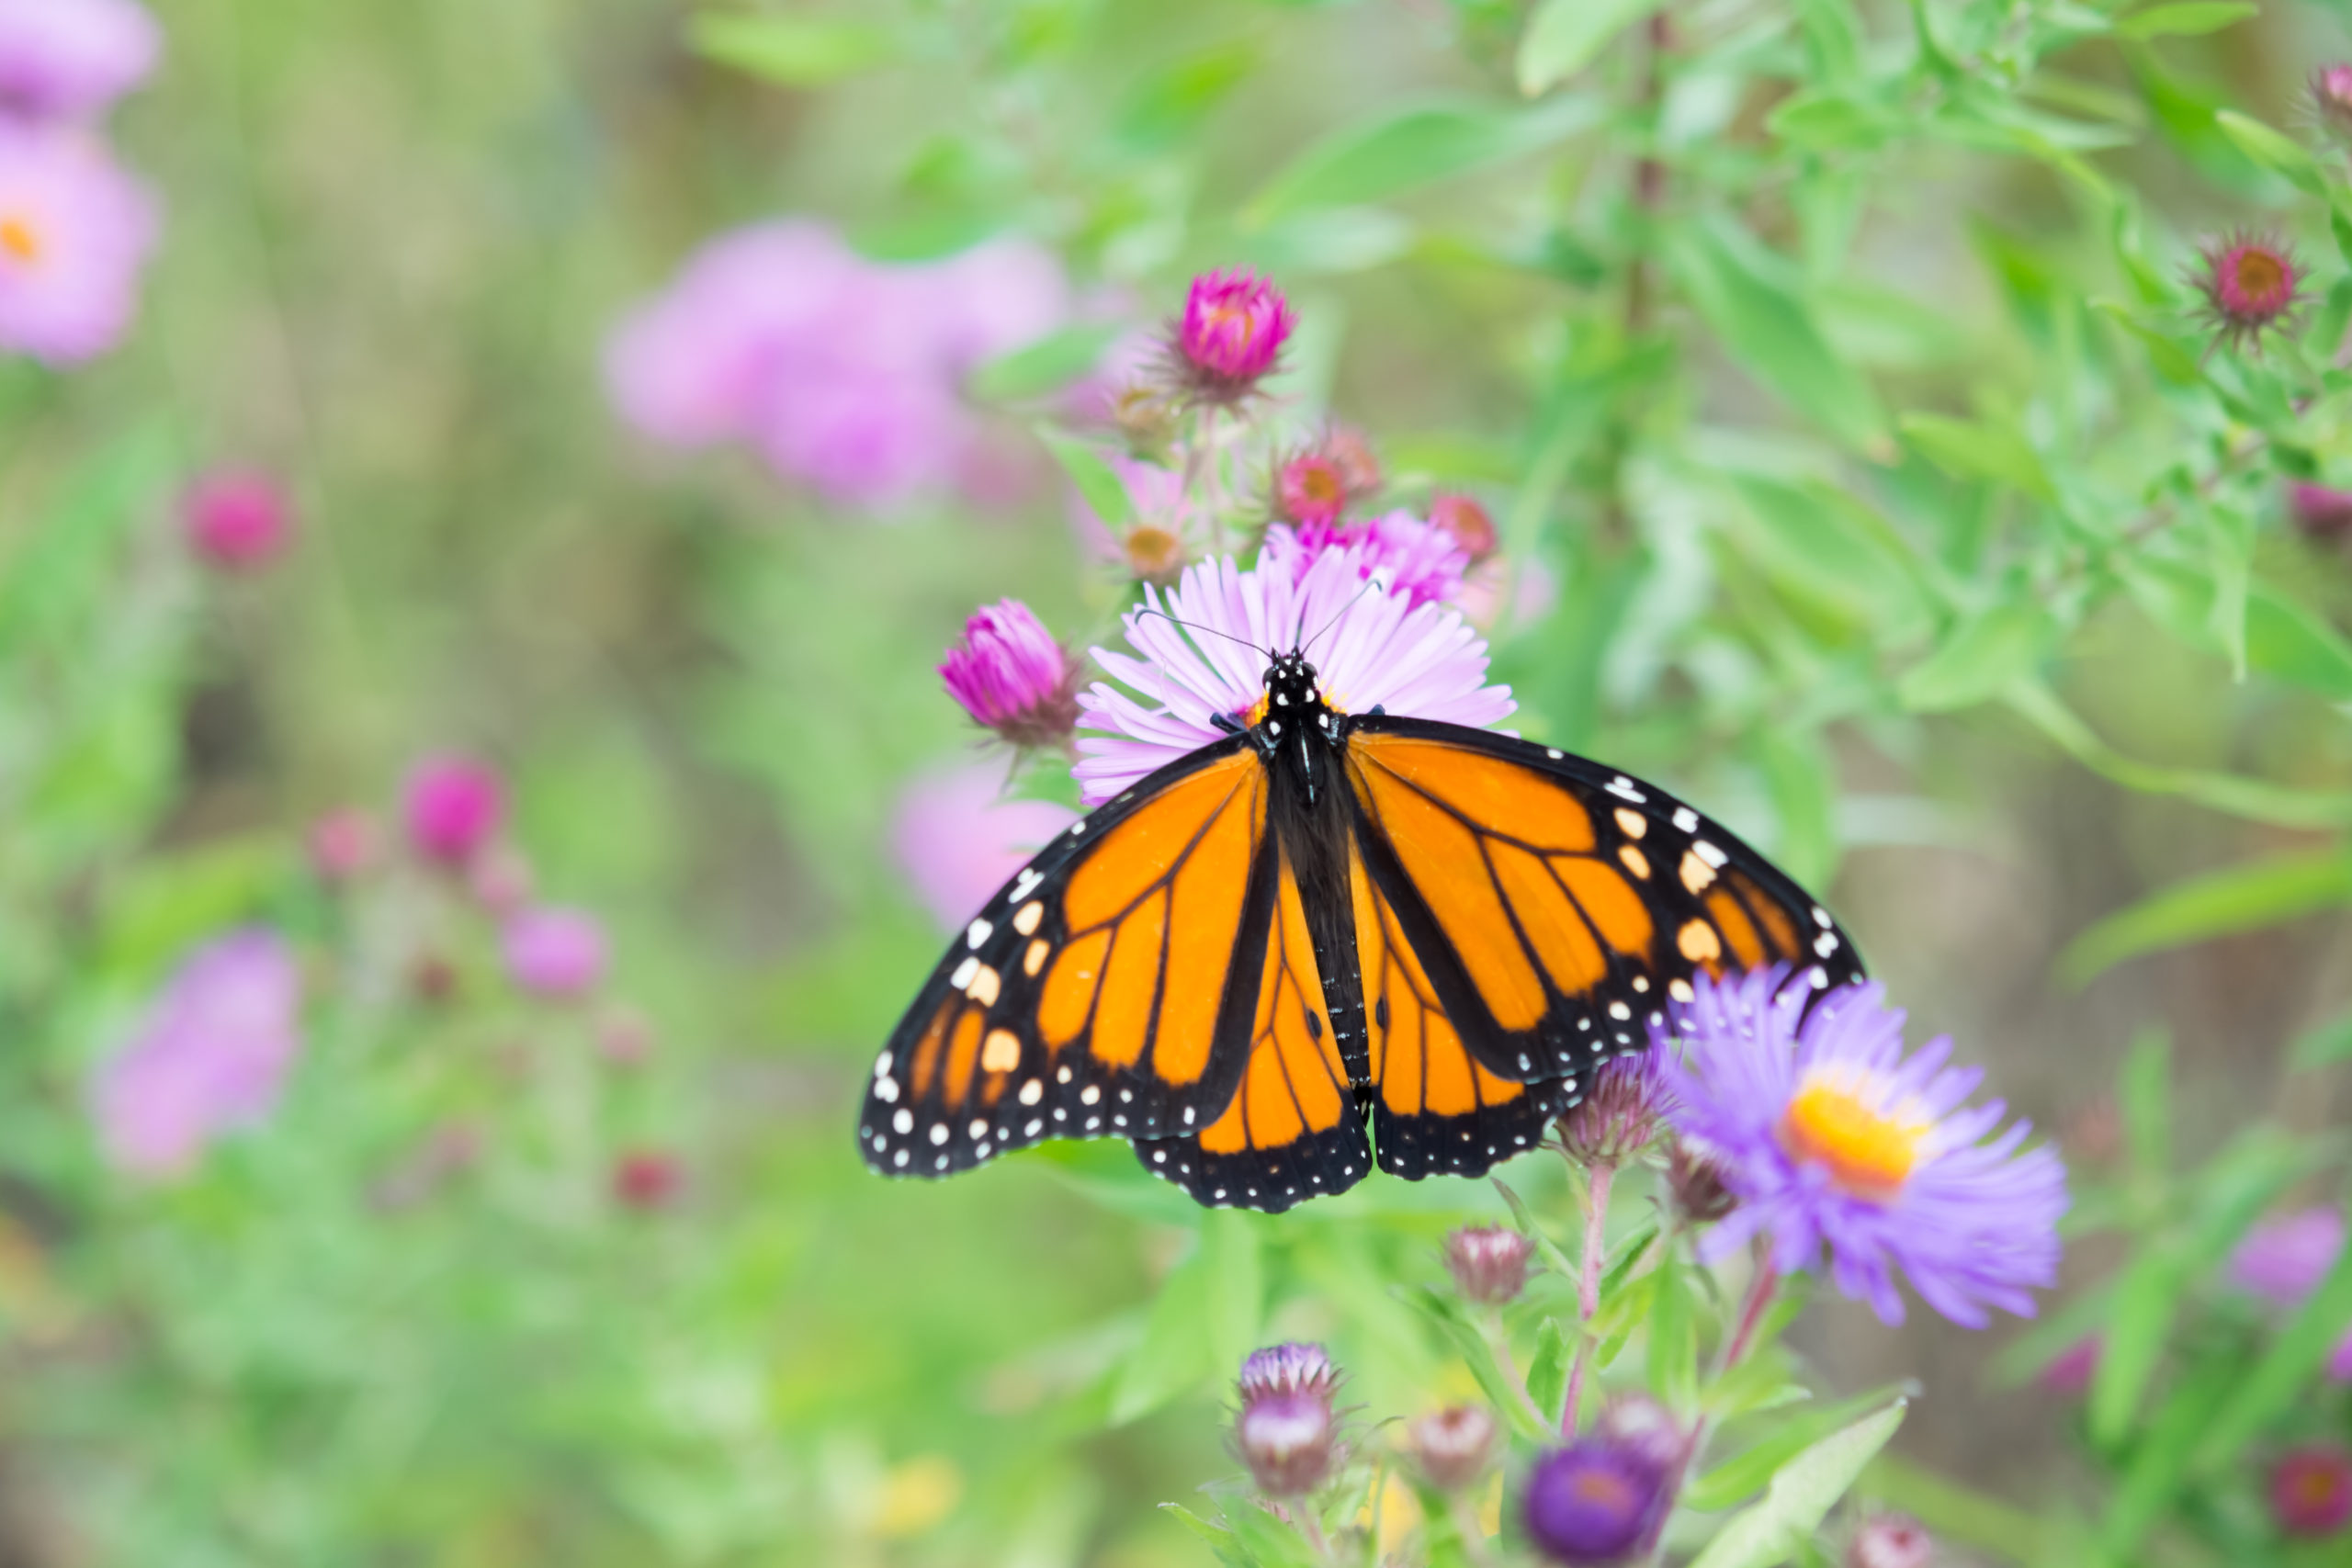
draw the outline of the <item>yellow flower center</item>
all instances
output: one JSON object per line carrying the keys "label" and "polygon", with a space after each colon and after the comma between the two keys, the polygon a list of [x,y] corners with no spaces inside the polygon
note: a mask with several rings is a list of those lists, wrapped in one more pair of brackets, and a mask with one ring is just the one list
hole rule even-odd
{"label": "yellow flower center", "polygon": [[1131,574],[1138,580],[1165,586],[1181,573],[1184,554],[1182,541],[1175,532],[1147,523],[1130,529],[1124,542]]}
{"label": "yellow flower center", "polygon": [[0,215],[0,250],[17,261],[28,265],[39,263],[45,249],[41,235],[29,220],[19,214]]}
{"label": "yellow flower center", "polygon": [[1841,1189],[1858,1197],[1884,1201],[1899,1193],[1917,1162],[1919,1147],[1931,1123],[1881,1111],[1843,1084],[1823,1077],[1811,1077],[1803,1085],[1785,1111],[1778,1134],[1784,1147],[1793,1157],[1823,1167]]}
{"label": "yellow flower center", "polygon": [[2237,265],[2238,283],[2245,291],[2258,299],[2266,300],[2281,290],[2286,283],[2285,270],[2278,257],[2257,249],[2247,249],[2240,254]]}

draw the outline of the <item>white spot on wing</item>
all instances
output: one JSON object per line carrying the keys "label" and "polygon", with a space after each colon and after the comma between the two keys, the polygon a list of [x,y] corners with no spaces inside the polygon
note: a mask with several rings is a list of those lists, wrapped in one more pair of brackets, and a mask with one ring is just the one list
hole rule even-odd
{"label": "white spot on wing", "polygon": [[992,923],[985,919],[974,919],[967,928],[967,946],[976,950],[986,942],[994,930]]}

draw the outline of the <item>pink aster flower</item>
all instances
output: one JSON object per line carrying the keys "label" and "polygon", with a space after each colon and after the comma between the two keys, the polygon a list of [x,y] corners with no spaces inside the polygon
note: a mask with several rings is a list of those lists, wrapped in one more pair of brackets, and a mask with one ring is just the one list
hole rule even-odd
{"label": "pink aster flower", "polygon": [[226,1132],[257,1122],[276,1105],[286,1072],[300,1050],[300,972],[291,950],[277,933],[257,927],[232,933],[199,949],[187,959],[156,999],[136,1035],[99,1068],[93,1106],[107,1160],[120,1169],[145,1176],[171,1176],[189,1170],[210,1143]]}
{"label": "pink aster flower", "polygon": [[1066,741],[1077,721],[1077,664],[1027,605],[1009,598],[975,613],[967,621],[962,639],[948,650],[938,670],[949,693],[978,724],[1024,749]]}
{"label": "pink aster flower", "polygon": [[1277,518],[1291,525],[1327,527],[1337,523],[1349,499],[1349,486],[1337,459],[1320,451],[1311,449],[1287,457],[1276,470],[1272,508]]}
{"label": "pink aster flower", "polygon": [[2189,278],[2203,298],[2205,321],[2232,349],[2258,348],[2263,335],[2273,329],[2286,330],[2299,304],[2305,274],[2290,247],[2265,235],[2243,230],[2207,243],[2201,249],[2201,263]]}
{"label": "pink aster flower", "polygon": [[944,930],[958,930],[1034,855],[1078,818],[1076,812],[1053,802],[1007,797],[1008,766],[999,758],[920,778],[903,791],[894,815],[892,837],[896,858],[917,895]]}
{"label": "pink aster flower", "polygon": [[1447,536],[1468,555],[1474,566],[1496,553],[1498,542],[1498,531],[1487,510],[1472,496],[1450,492],[1435,495],[1430,502],[1429,518],[1430,525]]}
{"label": "pink aster flower", "polygon": [[160,54],[161,32],[150,13],[133,0],[0,0],[0,107],[32,120],[95,118],[148,76]]}
{"label": "pink aster flower", "polygon": [[1691,1001],[1675,1005],[1670,1024],[1653,1031],[1654,1040],[1681,1039],[1690,1059],[1671,1065],[1667,1079],[1678,1103],[1668,1112],[1684,1137],[1718,1159],[1737,1205],[1700,1244],[1702,1258],[1721,1258],[1759,1234],[1770,1240],[1774,1266],[1785,1274],[1813,1268],[1826,1248],[1837,1288],[1896,1324],[1905,1314],[1894,1280],[1899,1270],[1931,1308],[1963,1326],[1984,1327],[1989,1307],[2031,1316],[2030,1288],[2053,1284],[2061,1248],[2055,1225],[2068,1204],[2064,1167],[2046,1146],[2019,1152],[2030,1126],[2020,1120],[1996,1135],[2006,1109],[1999,1100],[1967,1107],[1982,1071],[1950,1067],[1951,1042],[1940,1037],[1905,1058],[1902,1011],[1885,1007],[1883,987],[1860,984],[1820,996],[1780,966],[1719,981],[1702,978]]}
{"label": "pink aster flower", "polygon": [[1317,670],[1323,700],[1342,712],[1365,712],[1377,705],[1391,714],[1480,727],[1498,722],[1515,709],[1508,688],[1486,684],[1487,646],[1457,614],[1444,606],[1367,584],[1368,567],[1361,547],[1323,551],[1300,571],[1277,561],[1244,572],[1227,557],[1195,564],[1165,595],[1147,585],[1144,606],[1122,617],[1126,641],[1137,656],[1096,648],[1093,657],[1112,679],[1080,694],[1081,726],[1105,734],[1080,736],[1075,773],[1089,806],[1100,804],[1153,771],[1225,736],[1211,721],[1219,714],[1248,724],[1265,697],[1264,673],[1270,655],[1299,647]]}
{"label": "pink aster flower", "polygon": [[292,508],[283,491],[271,478],[256,472],[230,469],[204,476],[192,484],[180,500],[181,521],[188,542],[201,560],[226,572],[255,571],[277,559],[291,541],[294,527]]}
{"label": "pink aster flower", "polygon": [[[2341,1211],[2331,1205],[2317,1205],[2258,1224],[2241,1243],[2228,1262],[2227,1276],[2231,1284],[2283,1310],[2297,1309],[2334,1269],[2346,1243],[2346,1226]],[[2334,1348],[2324,1370],[2332,1382],[2352,1382],[2352,1331],[2347,1331]]]}
{"label": "pink aster flower", "polygon": [[1171,367],[1189,395],[1203,403],[1231,404],[1246,400],[1274,367],[1295,324],[1295,315],[1283,294],[1269,281],[1244,268],[1204,274],[1193,280],[1172,344]]}
{"label": "pink aster flower", "polygon": [[555,999],[573,998],[593,990],[602,980],[607,963],[607,942],[602,924],[583,910],[543,906],[525,910],[507,920],[501,938],[507,972],[516,985],[536,995]]}
{"label": "pink aster flower", "polygon": [[425,759],[411,773],[405,789],[404,814],[411,844],[423,858],[450,867],[462,867],[491,841],[504,819],[504,787],[495,771],[473,759],[454,754]]}
{"label": "pink aster flower", "polygon": [[1406,594],[1418,604],[1453,599],[1462,590],[1471,558],[1451,536],[1399,509],[1361,524],[1289,527],[1278,525],[1269,528],[1264,546],[1264,559],[1285,563],[1296,572],[1327,551],[1352,551],[1360,578],[1379,578],[1389,590]]}
{"label": "pink aster flower", "polygon": [[133,313],[140,273],[153,242],[156,225],[153,203],[143,187],[120,169],[99,142],[71,130],[46,130],[0,123],[0,350],[20,353],[58,367],[87,360],[109,349],[121,337]]}
{"label": "pink aster flower", "polygon": [[1127,496],[1132,519],[1116,534],[1072,487],[1069,513],[1072,526],[1087,553],[1106,564],[1114,565],[1132,580],[1166,587],[1173,583],[1193,556],[1198,527],[1182,471],[1149,461],[1109,453],[1104,459],[1120,479]]}
{"label": "pink aster flower", "polygon": [[2352,139],[2352,64],[2335,63],[2316,69],[2310,79],[2309,85],[2312,107],[2323,129],[2340,140]]}

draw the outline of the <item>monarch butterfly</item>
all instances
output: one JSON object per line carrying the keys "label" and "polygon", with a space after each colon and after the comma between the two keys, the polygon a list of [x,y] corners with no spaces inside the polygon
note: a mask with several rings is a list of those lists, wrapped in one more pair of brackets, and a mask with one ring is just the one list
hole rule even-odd
{"label": "monarch butterfly", "polygon": [[1548,1121],[1579,1102],[1603,1061],[1637,1049],[1696,976],[1793,961],[1822,988],[1862,977],[1850,941],[1823,908],[1743,841],[1659,789],[1562,750],[1464,725],[1330,707],[1301,648],[1272,658],[1252,723],[1221,717],[1225,737],[1153,772],[1058,836],[1002,887],[953,943],[876,1059],[859,1125],[865,1160],[882,1174],[943,1176],[1049,1137],[1126,1136],[1144,1165],[1208,1205],[1277,1211],[1354,1186],[1374,1165],[1409,1180],[1442,1172],[1476,1176],[1538,1142]]}

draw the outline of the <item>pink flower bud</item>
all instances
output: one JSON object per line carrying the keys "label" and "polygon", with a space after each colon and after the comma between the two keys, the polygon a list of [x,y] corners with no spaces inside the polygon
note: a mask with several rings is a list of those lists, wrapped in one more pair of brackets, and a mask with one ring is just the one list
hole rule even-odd
{"label": "pink flower bud", "polygon": [[1487,509],[1472,497],[1457,493],[1442,493],[1431,499],[1428,521],[1453,539],[1470,558],[1474,565],[1494,555],[1498,544],[1496,527]]}
{"label": "pink flower bud", "polygon": [[1019,747],[1064,744],[1075,728],[1079,711],[1076,697],[1078,666],[1025,604],[1010,599],[976,612],[967,623],[963,638],[948,651],[938,670],[950,694],[976,721]]}
{"label": "pink flower bud", "polygon": [[374,865],[379,847],[376,822],[368,813],[355,807],[343,807],[323,814],[311,825],[306,843],[313,874],[331,886],[349,883]]}
{"label": "pink flower bud", "polygon": [[1500,1303],[1515,1299],[1524,1287],[1532,1243],[1524,1234],[1503,1225],[1461,1227],[1447,1235],[1444,1247],[1445,1262],[1464,1299],[1483,1303]]}
{"label": "pink flower bud", "polygon": [[1935,1555],[1933,1540],[1919,1521],[1903,1514],[1886,1513],[1871,1516],[1862,1522],[1849,1543],[1844,1568],[1931,1568]]}
{"label": "pink flower bud", "polygon": [[1498,1433],[1494,1416],[1484,1406],[1466,1404],[1453,1406],[1420,1417],[1410,1424],[1408,1434],[1414,1461],[1430,1483],[1444,1491],[1459,1491],[1477,1480],[1486,1469]]}
{"label": "pink flower bud", "polygon": [[466,756],[450,755],[430,758],[413,770],[406,785],[404,813],[411,846],[424,859],[450,867],[463,866],[492,840],[504,819],[504,790],[495,771]]}
{"label": "pink flower bud", "polygon": [[1314,1491],[1330,1475],[1335,1457],[1335,1416],[1328,1400],[1306,1393],[1272,1394],[1246,1404],[1236,1421],[1237,1445],[1261,1492],[1274,1497],[1300,1496]]}
{"label": "pink flower bud", "polygon": [[584,912],[569,908],[541,908],[526,910],[508,920],[503,932],[503,950],[508,973],[516,985],[537,995],[552,999],[571,999],[594,988],[605,974],[607,958],[606,940],[600,923]]}
{"label": "pink flower bud", "polygon": [[2304,272],[2289,247],[2264,235],[2244,231],[2210,242],[2203,247],[2201,267],[2194,272],[2191,279],[2204,298],[2206,321],[2232,349],[2259,348],[2263,335],[2274,328],[2284,330],[2300,302]]}
{"label": "pink flower bud", "polygon": [[181,501],[182,523],[191,547],[206,565],[229,572],[254,571],[275,562],[292,540],[293,518],[289,502],[273,479],[255,472],[225,470],[202,478],[187,489]]}
{"label": "pink flower bud", "polygon": [[676,1201],[684,1186],[684,1174],[677,1159],[663,1151],[639,1150],[627,1153],[615,1165],[612,1177],[612,1190],[615,1200],[625,1207],[640,1212],[650,1212],[667,1208]]}
{"label": "pink flower bud", "polygon": [[1292,309],[1279,289],[1250,271],[1239,269],[1204,274],[1193,280],[1174,344],[1174,367],[1187,392],[1199,402],[1234,404],[1249,397],[1275,365],[1295,322]]}

